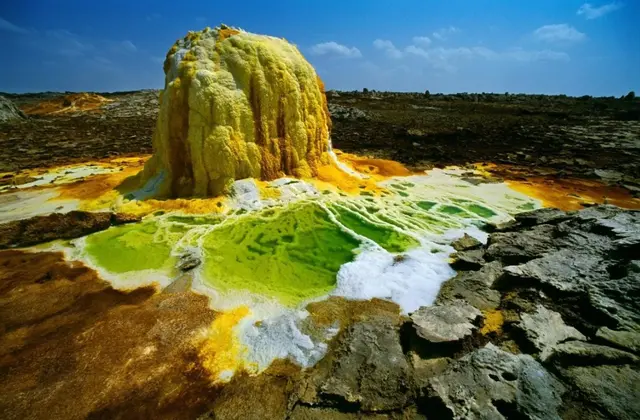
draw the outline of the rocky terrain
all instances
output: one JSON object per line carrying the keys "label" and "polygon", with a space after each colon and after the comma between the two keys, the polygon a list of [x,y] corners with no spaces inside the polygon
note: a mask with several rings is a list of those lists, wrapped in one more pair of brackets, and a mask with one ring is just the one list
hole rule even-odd
{"label": "rocky terrain", "polygon": [[[545,176],[594,178],[639,192],[640,171],[640,99],[547,96],[543,95],[457,94],[452,95],[372,92],[342,92],[328,91],[327,96],[332,117],[332,141],[334,147],[346,151],[399,161],[411,169],[419,170],[450,164],[462,165],[478,162],[489,162],[518,167],[525,170],[515,176],[511,169],[500,173],[505,179],[539,175]],[[158,91],[99,93],[103,97],[112,101],[91,112],[35,115],[25,121],[0,124],[0,172],[151,152],[151,140],[158,109]],[[61,94],[43,93],[5,96],[23,110],[33,109],[37,103],[51,100]]]}
{"label": "rocky terrain", "polygon": [[328,92],[329,105],[355,108],[348,118],[335,118],[332,136],[334,146],[340,149],[399,161],[410,167],[420,169],[449,164],[462,165],[471,162],[488,162],[523,167],[532,175],[575,176],[599,179],[638,188],[640,152],[640,101],[611,98],[570,98],[566,96],[475,94],[433,95],[374,92]]}
{"label": "rocky terrain", "polygon": [[[640,414],[639,396],[640,372],[640,212],[598,205],[575,213],[546,209],[520,214],[512,224],[487,227],[493,231],[486,246],[467,236],[457,241],[452,263],[459,273],[443,285],[435,304],[402,317],[394,303],[377,300],[341,304],[335,299],[312,304],[323,308],[312,311],[342,320],[340,331],[332,342],[328,353],[314,368],[304,371],[285,361],[275,363],[267,372],[257,376],[238,375],[225,387],[209,385],[195,356],[199,350],[190,337],[215,314],[203,306],[206,299],[189,291],[168,291],[157,295],[149,288],[127,293],[114,291],[86,267],[65,265],[56,253],[0,252],[1,295],[0,300],[0,408],[7,418],[85,418],[318,419],[610,419],[636,419]],[[26,402],[40,400],[36,407]],[[104,382],[110,385],[98,393]]]}
{"label": "rocky terrain", "polygon": [[[149,287],[127,292],[115,290],[94,271],[78,263],[67,264],[60,253],[0,250],[0,413],[7,419],[91,418],[242,419],[637,419],[640,411],[640,212],[604,205],[573,212],[545,209],[519,214],[511,224],[484,226],[490,234],[486,246],[467,235],[455,243],[451,264],[458,274],[443,284],[434,305],[401,316],[398,305],[379,299],[346,302],[339,297],[311,304],[316,323],[341,322],[325,358],[307,371],[281,359],[259,376],[237,375],[225,386],[213,385],[201,364],[197,337],[216,317],[204,297],[183,287],[157,292]],[[333,146],[350,152],[398,160],[413,169],[485,161],[507,165],[500,175],[508,179],[536,175],[598,179],[637,192],[640,174],[640,102],[608,98],[577,98],[510,95],[442,95],[328,92],[333,125]],[[21,116],[11,105],[12,122],[0,122],[0,172],[11,171],[151,152],[151,139],[158,107],[157,91],[100,94],[109,101],[90,112],[77,111]],[[16,221],[0,225],[0,249],[29,246],[52,240],[74,238],[138,219],[124,214],[72,212]],[[57,94],[6,95],[20,108],[26,111]]]}

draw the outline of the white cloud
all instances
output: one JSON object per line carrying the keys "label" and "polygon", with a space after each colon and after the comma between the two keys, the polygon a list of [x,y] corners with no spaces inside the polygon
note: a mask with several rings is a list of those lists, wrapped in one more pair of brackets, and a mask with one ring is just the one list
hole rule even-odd
{"label": "white cloud", "polygon": [[391,58],[397,59],[402,58],[403,55],[401,51],[395,47],[395,46],[392,42],[388,40],[377,39],[373,42],[373,46],[377,49],[384,51],[387,56]]}
{"label": "white cloud", "polygon": [[539,61],[569,61],[570,58],[567,53],[548,50],[525,50],[521,48],[515,48],[504,51],[496,51],[486,47],[481,46],[475,47],[467,47],[445,48],[441,47],[433,48],[422,48],[414,45],[410,45],[403,50],[408,54],[422,58],[433,68],[444,70],[448,72],[455,72],[460,64],[465,61],[476,59],[482,59],[490,61],[532,62]]}
{"label": "white cloud", "polygon": [[112,61],[102,56],[96,56],[91,60],[93,63],[104,66],[110,66],[114,63]]}
{"label": "white cloud", "polygon": [[428,59],[429,55],[426,50],[423,49],[415,46],[411,45],[407,47],[406,46],[405,51],[406,53],[415,55],[423,57]]}
{"label": "white cloud", "polygon": [[432,42],[432,41],[429,37],[423,36],[415,36],[417,37],[413,37],[413,41],[415,45],[416,44],[424,46],[429,46]]}
{"label": "white cloud", "polygon": [[128,52],[135,52],[137,51],[137,47],[130,41],[128,40],[126,40],[122,42],[121,45],[124,50]]}
{"label": "white cloud", "polygon": [[94,49],[93,45],[87,42],[81,41],[78,36],[66,30],[50,30],[45,33],[45,41],[39,45],[50,52],[69,57],[75,57],[80,56]]}
{"label": "white cloud", "polygon": [[333,41],[329,42],[321,43],[314,45],[311,49],[311,53],[314,55],[330,55],[341,56],[349,58],[355,58],[363,56],[358,48],[352,47],[351,48],[337,43]]}
{"label": "white cloud", "polygon": [[568,24],[554,24],[550,25],[545,25],[537,29],[533,33],[534,37],[539,40],[552,43],[569,43],[578,42],[586,39],[586,35]]}
{"label": "white cloud", "polygon": [[595,19],[603,16],[614,11],[618,10],[623,7],[623,4],[618,2],[614,2],[612,3],[606,4],[595,8],[592,4],[588,3],[583,4],[577,11],[577,15],[583,15],[587,19]]}
{"label": "white cloud", "polygon": [[432,34],[435,39],[440,40],[445,40],[448,36],[459,32],[460,30],[457,28],[453,26],[449,26],[448,28],[443,28],[434,32]]}
{"label": "white cloud", "polygon": [[26,29],[18,26],[4,19],[0,18],[0,30],[17,33],[20,34],[26,34],[30,31]]}
{"label": "white cloud", "polygon": [[525,50],[521,48],[515,48],[506,51],[501,54],[504,58],[522,62],[547,61],[571,61],[568,53],[549,50]]}

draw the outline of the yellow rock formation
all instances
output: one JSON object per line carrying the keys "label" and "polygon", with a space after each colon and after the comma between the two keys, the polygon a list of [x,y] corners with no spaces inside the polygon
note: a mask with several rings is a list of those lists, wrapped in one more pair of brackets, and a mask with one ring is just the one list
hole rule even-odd
{"label": "yellow rock formation", "polygon": [[282,176],[309,177],[316,176],[318,167],[329,162],[328,156],[330,121],[323,85],[312,67],[295,47],[283,39],[249,33],[222,25],[218,28],[189,33],[185,38],[177,41],[168,53],[164,64],[165,88],[160,99],[160,111],[153,139],[154,154],[139,177],[139,185],[151,186],[156,196],[163,197],[213,196],[221,194],[232,180],[252,177],[268,181]]}
{"label": "yellow rock formation", "polygon": [[89,93],[76,93],[58,97],[38,103],[34,105],[27,105],[21,108],[27,115],[43,115],[63,113],[82,112],[92,111],[97,112],[100,107],[112,101],[97,94]]}

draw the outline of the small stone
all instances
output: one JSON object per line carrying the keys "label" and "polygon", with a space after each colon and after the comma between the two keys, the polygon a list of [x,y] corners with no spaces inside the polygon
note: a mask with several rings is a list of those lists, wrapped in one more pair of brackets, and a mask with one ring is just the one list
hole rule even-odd
{"label": "small stone", "polygon": [[462,340],[472,335],[478,328],[478,324],[483,314],[477,309],[461,300],[454,303],[440,306],[421,307],[411,315],[414,329],[419,337],[432,343],[457,342]]}
{"label": "small stone", "polygon": [[463,251],[467,250],[476,249],[482,246],[481,242],[475,238],[465,233],[464,236],[456,240],[452,243],[452,247],[457,251]]}
{"label": "small stone", "polygon": [[473,249],[471,250],[458,252],[452,255],[453,261],[451,264],[454,269],[459,270],[477,270],[482,267],[485,263],[483,256],[485,252],[481,249]]}
{"label": "small stone", "polygon": [[500,292],[491,288],[502,272],[502,265],[498,262],[494,261],[486,264],[479,271],[461,271],[453,278],[445,282],[442,286],[436,299],[436,304],[443,305],[462,299],[480,310],[491,310],[497,308],[500,303]]}
{"label": "small stone", "polygon": [[551,355],[556,345],[570,339],[586,341],[586,337],[576,329],[565,324],[560,314],[556,312],[549,310],[542,305],[538,305],[536,312],[532,314],[525,313],[521,315],[521,322],[516,327],[524,332],[526,338],[540,354],[540,359],[545,360]]}
{"label": "small stone", "polygon": [[197,250],[192,250],[186,252],[179,257],[177,265],[178,269],[184,272],[189,271],[195,268],[201,264],[201,259],[198,254]]}

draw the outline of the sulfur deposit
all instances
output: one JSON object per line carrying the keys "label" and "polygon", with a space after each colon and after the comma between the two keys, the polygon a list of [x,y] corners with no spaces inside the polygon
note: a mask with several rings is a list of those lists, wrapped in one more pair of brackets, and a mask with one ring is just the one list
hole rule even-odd
{"label": "sulfur deposit", "polygon": [[147,164],[139,180],[141,186],[146,185],[157,197],[215,196],[221,194],[233,180],[247,178],[270,180],[288,175],[301,178],[315,176],[319,166],[328,162],[330,120],[323,85],[312,67],[295,47],[283,39],[254,34],[222,25],[214,29],[207,28],[200,32],[189,32],[185,38],[177,41],[169,51],[164,64],[165,88],[161,96],[159,117],[153,139],[154,155]]}

